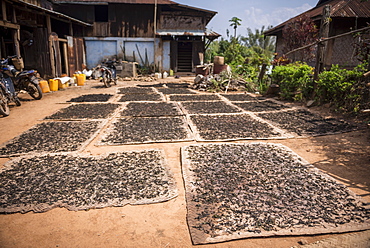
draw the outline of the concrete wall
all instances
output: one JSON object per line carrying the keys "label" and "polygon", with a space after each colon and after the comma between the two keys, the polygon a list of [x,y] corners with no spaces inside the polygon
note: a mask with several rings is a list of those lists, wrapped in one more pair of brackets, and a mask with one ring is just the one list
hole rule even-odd
{"label": "concrete wall", "polygon": [[115,57],[124,61],[135,62],[142,66],[146,64],[159,66],[159,69],[169,71],[170,67],[170,55],[169,42],[162,43],[162,40],[157,38],[132,38],[110,37],[105,38],[85,37],[86,55],[87,68],[92,68],[98,65],[105,59],[109,59]]}

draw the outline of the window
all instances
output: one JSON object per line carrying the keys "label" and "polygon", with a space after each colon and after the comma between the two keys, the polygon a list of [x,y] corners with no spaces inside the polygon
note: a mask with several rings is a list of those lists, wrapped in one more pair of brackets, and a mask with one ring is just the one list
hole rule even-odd
{"label": "window", "polygon": [[108,5],[96,5],[95,8],[95,22],[108,22]]}

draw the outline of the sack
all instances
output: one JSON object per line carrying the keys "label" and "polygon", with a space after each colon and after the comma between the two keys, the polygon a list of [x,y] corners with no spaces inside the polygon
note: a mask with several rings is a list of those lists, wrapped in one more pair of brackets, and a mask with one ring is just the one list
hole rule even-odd
{"label": "sack", "polygon": [[24,67],[23,58],[12,58],[12,62],[14,66],[17,70],[22,70]]}

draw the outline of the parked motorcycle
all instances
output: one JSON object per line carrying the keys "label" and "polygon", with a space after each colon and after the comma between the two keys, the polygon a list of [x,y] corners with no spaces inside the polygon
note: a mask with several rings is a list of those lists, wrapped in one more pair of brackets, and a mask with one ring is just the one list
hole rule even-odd
{"label": "parked motorcycle", "polygon": [[18,71],[12,63],[12,59],[17,57],[15,56],[11,56],[1,62],[2,68],[6,74],[13,78],[15,90],[18,94],[21,90],[25,90],[32,97],[37,100],[40,100],[43,96],[41,88],[39,84],[39,80],[36,76],[37,71],[35,70],[30,70]]}
{"label": "parked motorcycle", "polygon": [[101,80],[107,88],[111,86],[111,83],[117,85],[117,83],[115,61],[111,60],[107,60],[109,61],[102,62],[102,65],[98,65],[95,69],[94,67],[94,72],[95,78],[97,73],[101,79]]}
{"label": "parked motorcycle", "polygon": [[9,102],[13,102],[18,106],[22,105],[21,104],[14,87],[12,79],[7,75],[3,73],[2,69],[0,67],[0,115],[4,116],[8,116],[10,113]]}

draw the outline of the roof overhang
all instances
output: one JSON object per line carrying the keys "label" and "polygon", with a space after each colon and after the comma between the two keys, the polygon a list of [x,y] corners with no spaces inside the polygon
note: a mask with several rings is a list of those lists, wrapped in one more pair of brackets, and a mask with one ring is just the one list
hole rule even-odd
{"label": "roof overhang", "polygon": [[195,11],[202,12],[202,15],[206,17],[207,23],[208,24],[211,19],[217,14],[217,12],[196,7],[180,4],[170,0],[54,0],[55,3],[60,4],[70,4],[91,5],[96,5],[117,4],[148,4],[155,5],[153,4],[161,5],[165,5],[181,9],[185,9]]}
{"label": "roof overhang", "polygon": [[77,19],[61,13],[38,6],[24,1],[22,0],[15,0],[11,3],[18,3],[23,5],[27,7],[28,8],[33,9],[42,13],[46,13],[59,18],[68,20],[69,21],[77,23],[84,26],[93,26],[93,24],[87,23]]}
{"label": "roof overhang", "polygon": [[158,29],[156,33],[157,36],[194,36],[205,37],[211,40],[217,39],[217,38],[221,36],[221,35],[213,31],[211,31],[205,30],[207,31],[201,30],[170,30]]}
{"label": "roof overhang", "polygon": [[286,21],[264,32],[265,35],[270,36],[274,36],[281,32],[285,25],[303,15],[307,15],[314,21],[321,20],[323,9],[326,5],[330,5],[332,10],[331,11],[331,18],[370,18],[370,1],[366,1],[362,2],[359,0],[320,0],[318,4],[313,8]]}

